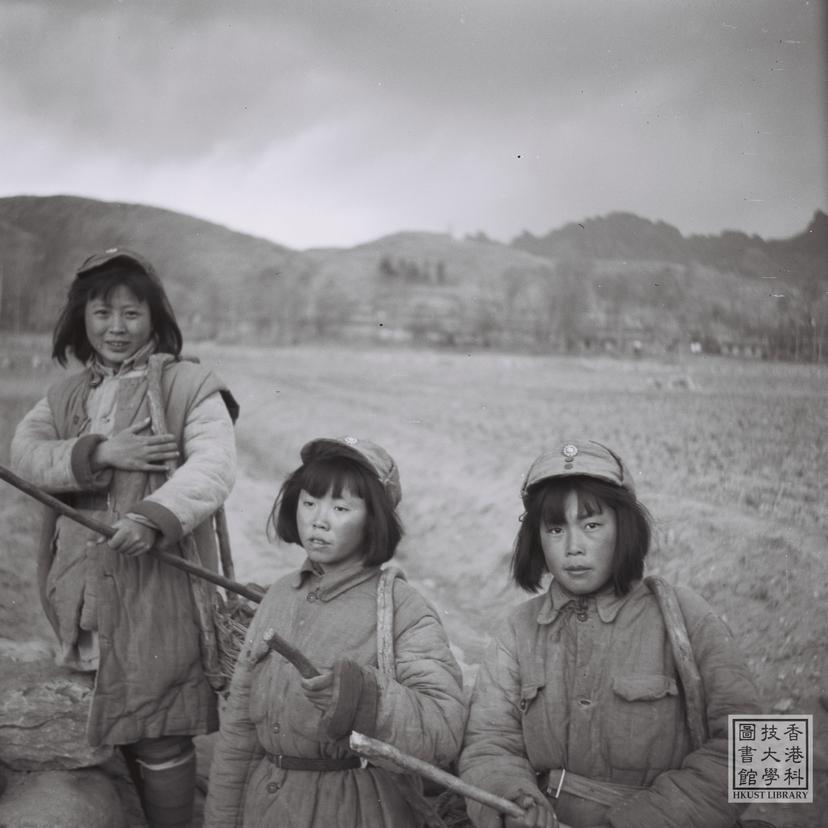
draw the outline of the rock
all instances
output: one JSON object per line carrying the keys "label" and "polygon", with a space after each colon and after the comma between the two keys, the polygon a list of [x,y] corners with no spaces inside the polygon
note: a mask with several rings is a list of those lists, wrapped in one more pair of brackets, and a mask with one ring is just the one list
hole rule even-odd
{"label": "rock", "polygon": [[778,713],[786,713],[790,711],[794,706],[794,700],[790,698],[783,698],[775,703],[772,709]]}
{"label": "rock", "polygon": [[120,801],[122,810],[125,815],[129,828],[147,828],[147,824],[144,816],[139,797],[120,751],[116,751],[112,759],[107,762],[100,768],[113,784]]}
{"label": "rock", "polygon": [[112,755],[112,747],[91,748],[87,743],[86,724],[92,689],[92,677],[56,665],[50,655],[39,652],[35,661],[30,659],[36,651],[29,647],[24,656],[16,659],[8,650],[0,651],[0,729],[4,735],[0,743],[0,762],[16,770],[64,770],[98,765]]}
{"label": "rock", "polygon": [[13,774],[6,791],[0,801],[0,825],[18,828],[128,828],[128,823],[122,810],[120,800],[110,779],[100,770],[87,769],[70,771],[54,771]]}
{"label": "rock", "polygon": [[0,638],[0,659],[10,659],[16,662],[31,662],[54,659],[54,649],[48,642],[41,640],[18,641],[4,638]]}

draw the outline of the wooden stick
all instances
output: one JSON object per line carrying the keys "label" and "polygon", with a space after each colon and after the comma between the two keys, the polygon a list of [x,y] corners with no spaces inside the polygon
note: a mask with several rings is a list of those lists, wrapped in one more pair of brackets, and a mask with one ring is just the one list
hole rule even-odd
{"label": "wooden stick", "polygon": [[303,653],[283,638],[272,627],[267,629],[263,635],[263,639],[270,648],[286,658],[299,672],[303,678],[312,678],[320,675],[320,671],[311,663]]}
{"label": "wooden stick", "polygon": [[389,744],[353,731],[350,736],[350,749],[369,759],[385,760],[437,783],[463,796],[476,801],[511,817],[519,819],[526,817],[526,812],[515,803],[465,782],[453,775],[424,761],[406,754]]}
{"label": "wooden stick", "polygon": [[[108,538],[115,534],[115,530],[110,526],[95,520],[57,499],[0,465],[0,478],[23,492],[67,517]],[[181,557],[152,548],[148,553],[160,561],[236,593],[257,604],[263,599],[261,592],[250,588],[190,562]]]}
{"label": "wooden stick", "polygon": [[[161,400],[163,399],[161,383],[161,375],[162,367],[157,358],[149,360],[147,375],[148,391],[147,395],[150,411],[151,424],[155,434],[163,434],[167,432],[165,412]],[[172,474],[177,466],[177,461],[174,459],[165,461],[163,465],[168,475]]]}
{"label": "wooden stick", "polygon": [[230,542],[229,530],[225,511],[223,506],[220,506],[214,514],[214,522],[223,574],[230,579],[235,579],[235,573]]}
{"label": "wooden stick", "polygon": [[[107,538],[111,538],[116,533],[112,527],[91,518],[42,490],[0,465],[0,478],[54,510]],[[151,548],[148,553],[163,562],[236,593],[257,604],[261,602],[263,597],[260,591],[254,590],[211,571],[196,565],[180,557]],[[270,648],[284,656],[300,673],[304,678],[310,678],[320,675],[318,669],[296,648],[270,628],[265,633],[263,638]]]}
{"label": "wooden stick", "polygon": [[[107,538],[111,538],[116,533],[113,528],[89,517],[52,496],[0,465],[0,478],[47,506]],[[263,595],[259,592],[194,564],[178,556],[152,549],[148,553],[167,564],[214,583],[240,595],[257,604],[261,602]],[[300,673],[304,678],[311,678],[320,674],[317,668],[296,648],[280,636],[271,628],[266,631],[263,637],[268,646],[285,657]]]}

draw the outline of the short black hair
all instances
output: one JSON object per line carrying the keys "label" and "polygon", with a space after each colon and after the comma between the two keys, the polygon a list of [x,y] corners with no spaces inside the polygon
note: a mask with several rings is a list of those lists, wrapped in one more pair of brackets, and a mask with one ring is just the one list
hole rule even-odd
{"label": "short black hair", "polygon": [[642,578],[645,558],[649,551],[651,539],[651,519],[648,511],[628,489],[590,476],[575,475],[542,481],[530,488],[525,500],[525,512],[515,540],[510,569],[512,577],[518,586],[529,592],[537,592],[547,568],[540,538],[541,527],[565,522],[565,501],[571,491],[577,495],[580,508],[587,514],[595,514],[606,508],[612,509],[616,517],[616,540],[612,571],[612,581],[615,593],[620,596],[628,593],[635,581]]}
{"label": "short black hair", "polygon": [[288,543],[301,544],[296,519],[298,501],[302,489],[317,499],[331,490],[334,497],[340,497],[344,489],[364,500],[366,505],[366,523],[363,562],[364,567],[380,565],[392,558],[403,535],[403,529],[391,499],[376,474],[358,460],[340,455],[326,455],[314,459],[296,469],[284,482],[274,503],[267,524],[268,536],[272,539],[274,534]]}
{"label": "short black hair", "polygon": [[183,338],[174,313],[163,287],[156,277],[149,275],[135,262],[118,260],[75,278],[69,289],[66,303],[57,321],[53,334],[52,358],[65,367],[69,351],[84,364],[94,352],[86,334],[85,317],[86,304],[91,300],[98,298],[108,299],[114,289],[122,285],[127,288],[141,301],[145,301],[149,308],[153,334],[158,344],[158,351],[179,356],[183,345]]}

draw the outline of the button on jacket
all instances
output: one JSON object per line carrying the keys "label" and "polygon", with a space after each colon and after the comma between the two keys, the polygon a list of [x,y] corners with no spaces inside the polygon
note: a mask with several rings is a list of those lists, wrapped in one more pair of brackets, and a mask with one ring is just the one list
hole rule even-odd
{"label": "button on jacket", "polygon": [[323,726],[322,715],[305,696],[298,671],[276,652],[258,657],[264,632],[270,627],[305,654],[318,669],[329,669],[340,658],[352,659],[365,674],[365,683],[373,689],[371,705],[360,701],[353,729],[391,743],[403,751],[437,765],[447,765],[459,753],[466,711],[461,674],[438,616],[421,595],[406,582],[397,578],[393,587],[393,629],[396,681],[378,669],[376,628],[378,567],[364,568],[360,562],[341,572],[321,576],[307,560],[302,569],[271,586],[253,621],[235,671],[212,766],[205,815],[205,828],[289,826],[300,828],[361,825],[376,828],[413,828],[423,823],[401,795],[397,775],[375,767],[334,770],[284,770],[266,754],[313,759],[349,757],[347,734],[334,740]]}
{"label": "button on jacket", "polygon": [[[709,740],[692,752],[675,662],[659,604],[645,583],[639,581],[627,596],[617,597],[609,590],[593,596],[570,597],[554,581],[548,592],[524,603],[512,612],[499,639],[493,643],[477,678],[460,765],[462,778],[510,799],[539,785],[535,774],[560,768],[592,779],[640,788],[619,805],[606,806],[567,794],[565,784],[555,807],[560,820],[576,828],[604,823],[620,828],[721,828],[735,824],[740,808],[727,803],[727,715],[758,713],[757,692],[743,657],[726,626],[703,599],[686,589],[676,589],[705,692]],[[499,814],[469,802],[469,812],[476,826],[501,826]]]}
{"label": "button on jacket", "polygon": [[[177,438],[184,461],[173,475],[91,468],[91,456],[100,440],[150,416],[147,368],[125,364],[117,373],[102,380],[89,368],[58,381],[18,425],[11,446],[12,465],[20,475],[47,491],[61,494],[88,516],[108,524],[132,512],[158,526],[171,551],[181,552],[190,537],[204,566],[216,570],[218,559],[215,536],[210,517],[226,498],[235,480],[235,443],[225,384],[208,369],[163,353],[151,356],[161,372],[161,396],[168,429]],[[90,744],[129,744],[144,738],[205,733],[217,729],[216,697],[205,671],[195,595],[188,575],[147,555],[129,558],[97,542],[99,534],[60,515],[48,543],[49,569],[45,586],[47,611],[61,643],[63,663],[76,669],[98,669],[87,728]],[[82,633],[97,635],[101,646],[84,653]]]}

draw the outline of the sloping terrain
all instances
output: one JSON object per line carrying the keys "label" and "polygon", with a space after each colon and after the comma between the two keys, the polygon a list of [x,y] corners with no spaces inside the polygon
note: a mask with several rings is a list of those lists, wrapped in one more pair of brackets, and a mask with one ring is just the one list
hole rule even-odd
{"label": "sloping terrain", "polygon": [[160,271],[187,338],[257,344],[288,344],[315,340],[419,343],[541,352],[674,352],[698,341],[705,349],[819,361],[828,353],[828,218],[820,212],[802,234],[789,239],[770,241],[729,231],[717,237],[685,237],[675,228],[627,214],[615,214],[570,225],[538,238],[523,235],[507,246],[481,237],[457,239],[442,233],[402,232],[351,248],[296,251],[192,217],[143,205],[110,203],[65,196],[0,198],[0,331],[49,330],[75,267],[91,252],[119,245],[145,251]]}

